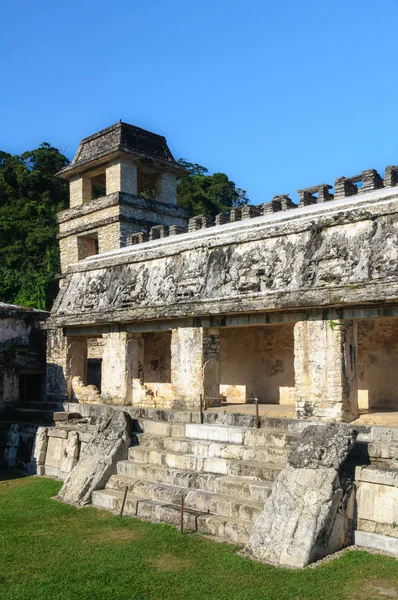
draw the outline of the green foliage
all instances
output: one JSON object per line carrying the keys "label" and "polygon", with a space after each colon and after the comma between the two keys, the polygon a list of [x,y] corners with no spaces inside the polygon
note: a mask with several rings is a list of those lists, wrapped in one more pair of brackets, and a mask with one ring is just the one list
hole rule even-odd
{"label": "green foliage", "polygon": [[[57,293],[58,285],[54,275],[60,272],[56,214],[68,206],[68,184],[54,175],[70,162],[61,152],[47,143],[43,143],[37,149],[13,156],[0,150],[0,301],[49,310]],[[246,192],[235,186],[224,173],[207,174],[208,170],[203,166],[180,159],[179,163],[189,170],[190,175],[179,180],[177,194],[178,204],[188,210],[191,216],[200,214],[213,215],[247,203]],[[94,188],[94,198],[105,193],[101,186]],[[147,198],[154,198],[154,189],[147,190]]]}
{"label": "green foliage", "polygon": [[248,203],[248,199],[246,196],[246,191],[236,187],[235,183],[229,179],[227,175],[223,173],[215,173],[212,175],[208,175],[208,169],[196,163],[190,163],[183,159],[177,161],[188,170],[190,175],[180,180],[177,187],[177,201],[179,205],[187,210],[191,216],[200,215],[209,215],[214,216],[219,213],[229,211],[231,208],[241,206]]}
{"label": "green foliage", "polygon": [[59,272],[59,256],[56,215],[59,211],[67,207],[68,199],[68,187],[67,183],[54,177],[57,172],[69,163],[68,159],[58,150],[47,143],[43,143],[37,149],[13,156],[0,150],[0,301],[44,309],[50,307],[56,295],[58,286],[54,276]]}
{"label": "green foliage", "polygon": [[[123,518],[89,507],[79,509],[50,499],[59,492],[60,482],[44,478],[26,477],[0,481],[0,600],[280,600],[385,600],[387,596],[396,598],[398,590],[398,562],[395,558],[355,550],[347,551],[334,560],[303,570],[283,569],[252,561],[237,554],[237,547],[220,543],[194,534],[181,535],[177,529],[163,524],[154,524],[133,518]],[[0,477],[6,479],[8,472],[2,471]]]}

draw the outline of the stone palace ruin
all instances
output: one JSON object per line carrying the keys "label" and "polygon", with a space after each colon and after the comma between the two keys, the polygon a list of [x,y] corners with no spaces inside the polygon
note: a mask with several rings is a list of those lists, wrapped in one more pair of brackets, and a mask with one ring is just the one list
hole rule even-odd
{"label": "stone palace ruin", "polygon": [[[176,182],[188,173],[173,157],[163,137],[121,122],[82,140],[72,163],[58,174],[70,182],[70,208],[58,214],[62,272],[60,290],[47,325],[47,402],[63,410],[54,414],[58,425],[42,427],[31,462],[38,473],[67,478],[92,438],[96,419],[124,410],[133,418],[131,448],[115,462],[111,476],[92,492],[92,504],[118,511],[126,489],[125,513],[177,524],[180,499],[184,495],[186,526],[231,541],[247,543],[256,532],[256,524],[272,492],[272,483],[284,469],[298,468],[288,454],[307,425],[337,423],[353,432],[333,439],[355,439],[351,479],[340,471],[351,445],[341,452],[341,463],[326,468],[335,499],[327,530],[336,541],[333,514],[344,511],[345,530],[332,550],[346,544],[353,530],[357,543],[398,551],[398,536],[394,524],[398,519],[398,431],[387,418],[398,410],[398,243],[398,167],[387,166],[383,179],[373,168],[348,178],[299,190],[299,205],[283,194],[261,205],[235,208],[225,215],[189,217],[176,203]],[[386,413],[382,428],[371,422],[372,413]],[[310,549],[304,563],[321,556]],[[355,481],[348,496],[342,481]],[[255,421],[254,401],[260,405],[260,419]],[[311,472],[305,481],[313,485]]]}

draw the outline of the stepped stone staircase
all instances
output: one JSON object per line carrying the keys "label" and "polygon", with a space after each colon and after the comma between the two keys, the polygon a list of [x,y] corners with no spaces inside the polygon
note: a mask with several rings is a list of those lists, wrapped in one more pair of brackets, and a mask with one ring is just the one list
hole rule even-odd
{"label": "stepped stone staircase", "polygon": [[4,417],[7,422],[14,423],[27,423],[40,425],[53,424],[53,413],[56,411],[62,411],[63,407],[62,403],[56,402],[19,402],[6,409]]}
{"label": "stepped stone staircase", "polygon": [[271,492],[272,483],[285,464],[288,455],[299,434],[282,427],[266,427],[258,429],[252,427],[217,424],[176,423],[164,421],[142,420],[141,424],[142,432],[136,434],[135,445],[130,448],[128,459],[117,463],[117,473],[111,476],[103,490],[93,492],[92,505],[114,511],[120,511],[126,486],[128,490],[123,514],[153,521],[178,525],[180,521],[180,497],[184,496],[184,528],[215,536],[229,542],[243,544],[248,542],[253,524],[262,510],[265,501]]}

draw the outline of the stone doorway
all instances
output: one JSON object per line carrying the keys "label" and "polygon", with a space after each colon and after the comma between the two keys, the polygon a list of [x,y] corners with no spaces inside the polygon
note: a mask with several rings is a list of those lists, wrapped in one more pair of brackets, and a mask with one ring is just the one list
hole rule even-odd
{"label": "stone doorway", "polygon": [[382,318],[358,320],[358,403],[360,412],[387,410],[393,410],[398,411],[398,318]]}
{"label": "stone doorway", "polygon": [[268,404],[295,405],[294,360],[294,345],[293,324],[241,327],[220,329],[220,394],[227,403],[243,404],[253,402],[252,398],[258,397],[259,403]]}

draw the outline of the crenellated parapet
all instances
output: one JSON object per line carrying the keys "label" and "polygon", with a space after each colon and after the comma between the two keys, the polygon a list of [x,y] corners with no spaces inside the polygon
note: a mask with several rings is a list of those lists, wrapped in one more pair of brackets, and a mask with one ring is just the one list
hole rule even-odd
{"label": "crenellated parapet", "polygon": [[[340,177],[335,180],[334,186],[324,183],[309,187],[295,190],[299,197],[298,205],[290,198],[289,194],[283,194],[275,195],[271,201],[258,205],[245,205],[231,208],[229,212],[219,213],[214,218],[207,215],[194,216],[189,220],[187,228],[175,226],[168,227],[168,233],[164,235],[149,235],[149,240],[158,239],[167,235],[173,236],[182,233],[190,233],[215,226],[221,226],[240,221],[270,215],[278,212],[304,208],[311,205],[321,204],[335,200],[343,200],[348,197],[359,195],[385,188],[398,186],[398,166],[388,165],[385,170],[384,180],[375,169],[364,170],[360,174],[349,177]],[[147,241],[141,237],[140,241]]]}

